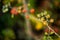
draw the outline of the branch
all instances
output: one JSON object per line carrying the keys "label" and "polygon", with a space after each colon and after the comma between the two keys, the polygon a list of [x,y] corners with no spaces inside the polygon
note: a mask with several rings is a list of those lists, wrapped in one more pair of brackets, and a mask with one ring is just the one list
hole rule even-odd
{"label": "branch", "polygon": [[60,35],[55,32],[48,24],[47,27],[55,33],[55,35],[59,37],[60,39]]}

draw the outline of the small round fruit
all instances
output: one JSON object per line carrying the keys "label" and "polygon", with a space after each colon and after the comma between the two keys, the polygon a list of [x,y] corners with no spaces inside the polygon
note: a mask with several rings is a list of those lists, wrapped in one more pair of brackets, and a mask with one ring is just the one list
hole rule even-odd
{"label": "small round fruit", "polygon": [[44,17],[41,17],[41,21],[44,21],[45,20]]}
{"label": "small round fruit", "polygon": [[52,34],[54,34],[54,32],[49,33]]}
{"label": "small round fruit", "polygon": [[17,8],[13,8],[12,10],[11,8],[11,14],[17,15],[18,13],[16,9]]}
{"label": "small round fruit", "polygon": [[43,21],[43,24],[46,25],[49,23],[47,21]]}
{"label": "small round fruit", "polygon": [[20,6],[19,5],[18,10],[21,10],[22,8],[22,6]]}
{"label": "small round fruit", "polygon": [[21,13],[21,10],[16,11],[19,13]]}
{"label": "small round fruit", "polygon": [[54,21],[54,19],[50,19],[50,22],[53,23]]}
{"label": "small round fruit", "polygon": [[42,17],[44,15],[42,11],[40,14]]}
{"label": "small round fruit", "polygon": [[26,15],[27,20],[29,17],[29,15]]}
{"label": "small round fruit", "polygon": [[29,2],[28,5],[29,6],[30,6]]}
{"label": "small round fruit", "polygon": [[45,29],[45,32],[52,34],[53,33],[52,30],[49,29]]}
{"label": "small round fruit", "polygon": [[33,13],[35,12],[35,9],[31,9],[30,12]]}
{"label": "small round fruit", "polygon": [[45,35],[48,35],[47,31],[46,33],[45,31]]}
{"label": "small round fruit", "polygon": [[38,19],[40,16],[40,14],[37,14]]}
{"label": "small round fruit", "polygon": [[38,22],[35,27],[36,30],[39,30],[43,28],[43,24],[40,22]]}
{"label": "small round fruit", "polygon": [[25,9],[23,9],[22,12],[25,13],[28,11]]}
{"label": "small round fruit", "polygon": [[58,32],[58,28],[54,28],[54,30],[57,34]]}
{"label": "small round fruit", "polygon": [[47,11],[44,11],[44,15],[47,15]]}
{"label": "small round fruit", "polygon": [[13,15],[12,13],[11,18],[14,18],[14,14]]}
{"label": "small round fruit", "polygon": [[50,17],[49,13],[47,16],[46,14],[46,18],[50,18]]}

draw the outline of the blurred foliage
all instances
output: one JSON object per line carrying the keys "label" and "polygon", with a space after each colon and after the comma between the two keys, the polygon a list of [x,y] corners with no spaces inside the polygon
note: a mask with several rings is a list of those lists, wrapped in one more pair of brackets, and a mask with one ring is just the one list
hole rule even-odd
{"label": "blurred foliage", "polygon": [[[17,35],[19,35],[19,33],[21,31],[21,28],[22,28],[23,32],[21,34],[24,33],[24,28],[23,27],[25,27],[25,19],[24,16],[22,16],[23,15],[23,12],[22,15],[18,14],[18,15],[14,15],[14,18],[11,18],[10,10],[12,9],[8,6],[8,8],[9,9],[8,12],[4,13],[0,16],[0,30],[1,32],[0,32],[0,36],[2,34],[3,36],[2,37],[4,36],[4,37],[8,38],[6,40],[8,40],[10,37],[11,39],[15,39],[16,34],[15,34],[16,32],[15,31],[19,31],[17,32]],[[59,4],[60,4],[60,0],[51,0],[50,6],[49,9],[47,8],[48,10],[46,10],[48,14],[52,15],[49,17],[54,18],[55,21],[54,21],[54,23],[52,23],[52,25],[55,25],[55,24],[57,25],[58,23],[57,23],[57,20],[59,20],[60,17],[60,5]],[[31,8],[34,8],[35,9],[35,14],[33,15],[33,17],[37,18],[37,16],[36,16],[37,14],[41,14],[42,15],[41,12],[44,12],[45,11],[45,9],[40,9],[39,11],[38,8],[42,5],[41,3],[45,0],[30,0],[28,1],[28,0],[26,0],[28,4],[28,8],[30,10]],[[13,7],[23,6],[23,3],[22,3],[23,0],[3,0],[2,4],[0,4],[0,5],[4,6],[4,5],[9,5],[10,4],[11,7],[13,8]],[[35,19],[32,18],[30,18],[31,24],[32,24],[33,29],[36,26],[37,30],[39,30],[39,32],[37,32],[39,34],[39,32],[41,32],[41,30],[40,29],[42,29],[42,31],[44,26],[42,23]],[[49,40],[55,40],[56,37],[56,40],[60,40],[60,38],[57,38],[56,35],[49,36],[47,37],[47,36],[45,36],[43,37],[43,40],[48,40],[49,37]],[[43,10],[43,11],[40,11],[40,10]],[[32,16],[30,15],[32,17]],[[16,30],[14,31],[14,30]],[[3,4],[3,5],[2,4]],[[30,13],[30,12],[29,12]],[[18,26],[17,26],[18,25]],[[58,27],[58,26],[57,26]],[[60,26],[59,26],[60,27]],[[36,30],[35,30],[36,31]],[[43,32],[44,33],[44,32]],[[22,37],[23,37],[23,36]]]}

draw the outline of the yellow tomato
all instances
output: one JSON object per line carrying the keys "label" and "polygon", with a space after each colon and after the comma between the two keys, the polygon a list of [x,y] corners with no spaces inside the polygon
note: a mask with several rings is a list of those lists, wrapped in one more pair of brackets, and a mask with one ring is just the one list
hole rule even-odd
{"label": "yellow tomato", "polygon": [[45,20],[43,16],[40,20],[43,21]]}
{"label": "yellow tomato", "polygon": [[53,23],[54,21],[54,19],[50,19],[50,22]]}
{"label": "yellow tomato", "polygon": [[42,22],[37,22],[35,28],[37,30],[39,30],[43,28],[43,26]]}
{"label": "yellow tomato", "polygon": [[43,24],[46,25],[48,24],[47,21],[44,21]]}
{"label": "yellow tomato", "polygon": [[19,13],[21,13],[21,10],[16,11]]}

